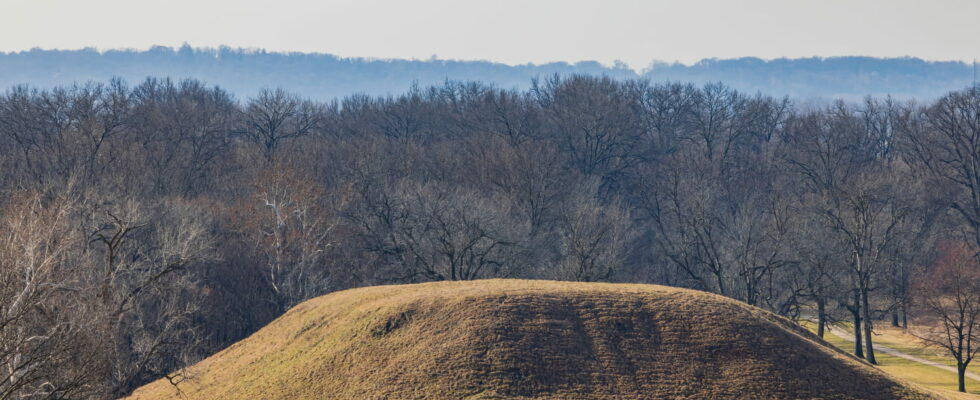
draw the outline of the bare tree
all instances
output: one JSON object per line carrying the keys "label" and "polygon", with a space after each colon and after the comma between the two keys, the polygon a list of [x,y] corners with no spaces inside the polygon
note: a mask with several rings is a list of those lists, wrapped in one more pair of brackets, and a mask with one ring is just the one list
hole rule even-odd
{"label": "bare tree", "polygon": [[531,234],[535,235],[549,231],[557,216],[561,200],[574,190],[588,190],[578,187],[579,176],[566,168],[561,168],[566,162],[559,150],[550,142],[528,140],[516,145],[509,141],[494,137],[472,142],[467,157],[476,162],[475,171],[469,171],[464,178],[471,181],[473,186],[487,185],[500,195],[510,200],[520,212],[521,216],[530,222]]}
{"label": "bare tree", "polygon": [[98,369],[84,330],[84,319],[75,320],[80,307],[73,307],[74,295],[79,289],[77,279],[72,274],[69,266],[70,254],[76,243],[69,228],[72,203],[65,197],[46,202],[39,193],[17,193],[4,208],[0,215],[3,233],[0,237],[0,399],[51,399],[86,395],[98,393]]}
{"label": "bare tree", "polygon": [[850,252],[853,259],[850,270],[855,299],[854,306],[859,306],[862,312],[866,350],[865,357],[872,364],[876,363],[871,333],[873,329],[873,312],[869,294],[879,285],[878,281],[900,236],[907,231],[905,225],[910,209],[907,203],[901,198],[899,184],[889,172],[878,169],[877,173],[869,172],[842,189],[835,201],[824,208],[822,212],[829,225],[839,236]]}
{"label": "bare tree", "polygon": [[133,90],[134,107],[131,128],[138,133],[142,156],[148,163],[148,176],[159,193],[178,192],[184,194],[196,194],[204,191],[218,161],[229,152],[236,108],[230,94],[218,88],[208,88],[199,81],[185,80],[176,83],[168,79],[162,80],[149,78]]}
{"label": "bare tree", "polygon": [[919,307],[923,313],[919,318],[924,330],[917,334],[926,344],[944,349],[954,357],[957,363],[958,387],[959,392],[965,392],[965,373],[968,366],[980,350],[980,265],[974,245],[954,244],[945,245],[943,256],[929,269],[917,285]]}
{"label": "bare tree", "polygon": [[261,172],[256,184],[254,199],[244,207],[247,213],[243,222],[246,235],[254,245],[265,266],[266,278],[276,296],[275,302],[282,311],[302,301],[324,293],[331,287],[329,265],[327,257],[335,240],[333,235],[338,224],[337,211],[344,204],[343,194],[330,195],[306,174],[298,172],[283,164]]}
{"label": "bare tree", "polygon": [[558,239],[560,251],[560,257],[557,267],[558,276],[566,279],[578,281],[600,281],[609,279],[623,266],[631,243],[635,236],[631,225],[632,221],[627,211],[618,204],[603,205],[593,197],[594,190],[584,190],[567,200],[562,209],[558,225]]}
{"label": "bare tree", "polygon": [[267,160],[271,160],[280,146],[286,141],[311,134],[317,127],[323,117],[325,110],[323,106],[308,100],[304,100],[281,89],[270,90],[266,89],[259,92],[257,97],[249,101],[245,109],[242,119],[242,127],[237,131],[252,142],[260,146]]}
{"label": "bare tree", "polygon": [[363,214],[355,217],[366,230],[373,251],[399,264],[402,268],[396,280],[404,281],[431,280],[470,280],[488,276],[505,277],[517,270],[519,247],[527,236],[528,224],[512,220],[507,204],[498,199],[485,197],[473,191],[434,184],[421,184],[413,182],[404,182],[380,198],[380,207],[364,210]]}
{"label": "bare tree", "polygon": [[692,85],[677,84],[653,85],[645,81],[631,83],[629,89],[634,93],[639,121],[644,133],[641,139],[640,155],[646,162],[653,162],[664,156],[677,151],[682,138],[687,134],[686,130],[695,106],[699,90]]}
{"label": "bare tree", "polygon": [[613,79],[582,76],[575,76],[564,79],[557,75],[541,83],[535,81],[532,88],[544,116],[551,124],[552,134],[561,148],[568,153],[574,166],[584,173],[599,176],[606,180],[613,179],[636,162],[635,147],[641,131],[637,116],[630,105],[631,93]]}
{"label": "bare tree", "polygon": [[95,303],[94,327],[104,342],[103,354],[110,394],[120,396],[137,385],[182,366],[181,362],[194,357],[196,336],[192,322],[199,307],[200,291],[193,269],[216,259],[215,244],[208,215],[191,202],[180,200],[163,201],[152,206],[130,199],[117,202],[93,202],[89,205],[91,214],[90,241],[92,264],[101,267],[88,270],[85,279]]}
{"label": "bare tree", "polygon": [[936,177],[957,190],[951,194],[951,206],[970,228],[973,233],[976,244],[980,246],[980,87],[973,87],[966,90],[950,93],[926,108],[906,107],[899,115],[897,123],[905,153],[909,155],[910,160],[925,167]]}
{"label": "bare tree", "polygon": [[850,291],[837,291],[837,301],[852,314],[854,323],[855,355],[874,361],[874,354],[865,354],[862,344],[872,349],[870,333],[872,323],[869,294],[877,282],[888,256],[888,248],[893,245],[901,230],[898,225],[906,216],[908,208],[897,196],[900,192],[888,168],[887,161],[879,159],[881,135],[875,134],[855,111],[841,101],[823,110],[801,114],[791,119],[785,138],[788,145],[784,160],[798,176],[806,189],[803,196],[810,218],[823,222],[834,234],[826,236],[814,236],[829,239],[825,246],[846,245],[849,253],[847,259]]}

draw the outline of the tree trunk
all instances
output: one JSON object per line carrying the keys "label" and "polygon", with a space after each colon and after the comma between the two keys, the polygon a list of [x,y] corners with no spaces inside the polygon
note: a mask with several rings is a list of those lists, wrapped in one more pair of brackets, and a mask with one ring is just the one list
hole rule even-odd
{"label": "tree trunk", "polygon": [[902,304],[902,328],[907,330],[908,328],[908,309],[907,305],[905,301],[903,301]]}
{"label": "tree trunk", "polygon": [[715,274],[719,292],[722,296],[727,296],[723,277],[721,273],[720,272],[716,272]]}
{"label": "tree trunk", "polygon": [[866,345],[866,349],[865,359],[872,364],[877,364],[874,353],[872,336],[872,322],[870,312],[867,289],[863,289],[861,294],[862,300],[862,310],[864,318],[864,333]]}
{"label": "tree trunk", "polygon": [[855,290],[854,295],[854,306],[849,309],[853,316],[855,342],[855,357],[864,358],[861,328],[861,306],[859,293]]}
{"label": "tree trunk", "polygon": [[965,392],[965,374],[966,366],[959,360],[957,360],[958,387],[958,392]]}
{"label": "tree trunk", "polygon": [[825,303],[823,299],[817,299],[818,313],[818,324],[817,335],[822,339],[824,338],[824,334],[826,322]]}
{"label": "tree trunk", "polygon": [[900,327],[899,319],[899,315],[897,311],[893,311],[892,314],[892,326],[898,328],[896,327]]}

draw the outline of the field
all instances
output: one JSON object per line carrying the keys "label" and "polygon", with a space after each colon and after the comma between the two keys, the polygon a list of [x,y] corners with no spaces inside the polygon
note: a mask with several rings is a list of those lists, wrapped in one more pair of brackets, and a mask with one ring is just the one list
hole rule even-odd
{"label": "field", "polygon": [[[957,392],[957,378],[955,373],[903,358],[877,351],[876,358],[880,369],[894,376],[941,392],[944,396],[967,399],[980,399],[980,381],[968,378],[966,382],[967,394]],[[875,344],[885,346],[903,353],[938,363],[955,367],[955,361],[943,349],[929,348],[923,348],[919,339],[899,328],[885,327],[876,328],[874,339]],[[824,338],[827,342],[844,351],[853,352],[853,343],[827,332]],[[851,325],[842,325],[833,329],[850,333]],[[802,324],[812,331],[816,330],[816,325],[808,321]],[[968,368],[968,372],[979,373],[980,369],[977,365],[972,365]]]}

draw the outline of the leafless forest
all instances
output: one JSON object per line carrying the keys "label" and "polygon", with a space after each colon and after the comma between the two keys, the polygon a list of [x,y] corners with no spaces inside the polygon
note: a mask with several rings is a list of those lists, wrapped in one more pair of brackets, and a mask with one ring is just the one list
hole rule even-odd
{"label": "leafless forest", "polygon": [[[163,375],[175,383],[194,378],[179,369],[246,336],[299,302],[328,292],[368,285],[497,277],[654,283],[712,291],[789,317],[831,322],[856,322],[857,354],[874,363],[873,330],[876,324],[906,325],[911,318],[936,314],[937,284],[957,285],[965,269],[946,266],[980,248],[980,88],[965,89],[924,104],[879,98],[817,106],[736,91],[721,84],[698,86],[580,76],[554,77],[535,81],[527,91],[502,90],[480,83],[449,82],[390,97],[354,96],[330,103],[311,101],[282,90],[267,90],[244,100],[197,80],[150,79],[132,86],[119,80],[43,90],[16,86],[0,93],[0,399],[117,397]],[[980,308],[966,309],[972,328]]]}

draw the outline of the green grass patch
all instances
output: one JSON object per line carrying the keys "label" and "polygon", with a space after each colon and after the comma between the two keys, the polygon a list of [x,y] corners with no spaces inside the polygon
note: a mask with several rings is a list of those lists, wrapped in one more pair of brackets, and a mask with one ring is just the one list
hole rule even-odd
{"label": "green grass patch", "polygon": [[[881,352],[876,352],[876,358],[878,362],[878,368],[899,378],[907,380],[926,387],[951,391],[957,391],[957,378],[956,373]],[[927,349],[917,345],[911,335],[903,337],[891,330],[885,330],[885,334],[880,334],[873,337],[874,343],[885,346],[904,353],[938,363],[955,367],[955,360],[949,356],[944,356],[941,349]],[[824,340],[838,348],[853,355],[854,343],[843,339],[827,331],[824,336]],[[980,382],[967,377],[966,382],[967,393],[980,394]],[[805,320],[801,325],[816,333],[816,324]],[[845,332],[851,332],[849,326],[841,326],[834,329],[845,329]],[[972,373],[977,371],[978,367],[972,365],[969,369]]]}

